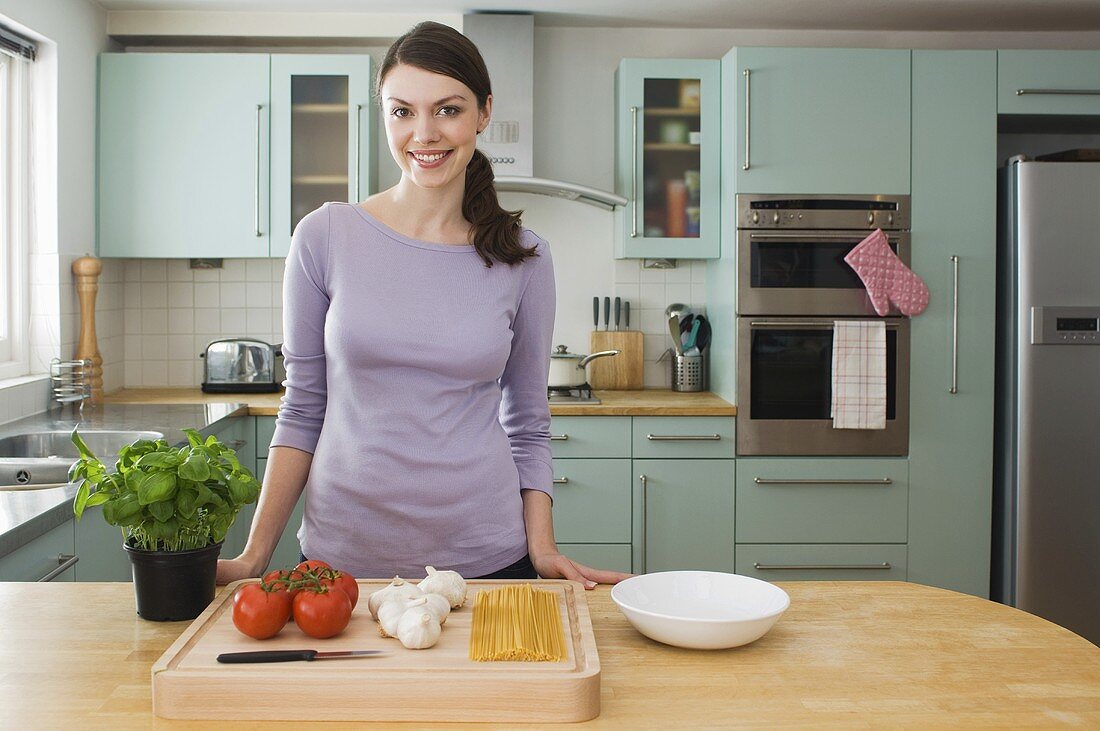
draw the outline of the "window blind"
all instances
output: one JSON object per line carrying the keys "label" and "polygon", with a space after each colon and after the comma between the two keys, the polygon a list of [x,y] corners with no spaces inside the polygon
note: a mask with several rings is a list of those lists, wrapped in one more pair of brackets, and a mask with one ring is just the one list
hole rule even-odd
{"label": "window blind", "polygon": [[37,46],[33,41],[0,24],[0,53],[5,53],[9,55],[28,59],[33,61],[36,58]]}

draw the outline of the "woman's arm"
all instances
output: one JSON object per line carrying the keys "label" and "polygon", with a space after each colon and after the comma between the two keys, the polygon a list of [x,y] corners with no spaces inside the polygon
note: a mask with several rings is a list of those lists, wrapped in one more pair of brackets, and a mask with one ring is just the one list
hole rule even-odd
{"label": "woman's arm", "polygon": [[545,492],[531,489],[521,490],[525,525],[527,532],[529,554],[533,565],[541,578],[562,578],[582,582],[588,590],[600,583],[613,584],[631,576],[627,573],[594,569],[570,560],[559,552],[554,538],[551,503],[549,496]]}

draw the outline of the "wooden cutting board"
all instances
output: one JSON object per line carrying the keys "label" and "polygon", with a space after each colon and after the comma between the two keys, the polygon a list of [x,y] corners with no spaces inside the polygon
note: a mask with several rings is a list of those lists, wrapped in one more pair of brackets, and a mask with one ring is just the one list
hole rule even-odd
{"label": "wooden cutting board", "polygon": [[[600,666],[584,589],[579,583],[561,580],[517,581],[469,581],[466,605],[450,612],[437,645],[425,650],[407,650],[394,638],[382,638],[367,608],[367,595],[385,586],[390,580],[360,580],[360,599],[347,629],[337,637],[320,641],[306,636],[291,622],[273,639],[258,641],[239,633],[232,623],[232,596],[237,586],[256,579],[230,583],[152,666],[153,710],[160,717],[181,719],[501,722],[514,723],[586,721],[600,714]],[[468,658],[473,603],[478,592],[520,582],[556,592],[570,657],[563,662],[475,662]],[[222,652],[312,648],[320,651],[386,649],[386,656],[321,661],[253,664],[221,664],[214,659]]]}
{"label": "wooden cutting board", "polygon": [[595,359],[588,364],[588,380],[593,389],[608,390],[641,390],[644,386],[643,333],[639,331],[621,330],[623,331],[593,331],[590,335],[590,354],[607,350],[620,350],[619,355]]}

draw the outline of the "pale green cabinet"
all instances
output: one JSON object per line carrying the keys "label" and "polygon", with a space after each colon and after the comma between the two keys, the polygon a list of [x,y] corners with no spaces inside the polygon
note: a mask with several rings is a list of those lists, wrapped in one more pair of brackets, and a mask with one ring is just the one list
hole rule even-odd
{"label": "pale green cabinet", "polygon": [[371,105],[371,61],[368,55],[153,53],[112,53],[100,55],[98,149],[98,252],[103,257],[283,257],[288,253],[291,234],[300,218],[326,201],[357,201],[367,196],[373,186],[371,159],[375,119]]}
{"label": "pale green cabinet", "polygon": [[986,597],[989,592],[992,476],[996,266],[997,59],[994,51],[913,51],[913,90],[912,267],[931,289],[928,309],[911,323],[910,480],[908,579]]}
{"label": "pale green cabinet", "polygon": [[[297,535],[302,522],[306,500],[304,495],[294,507],[268,565],[269,569],[292,567],[299,562],[300,546]],[[275,429],[276,417],[261,416],[256,418],[257,466],[257,477],[262,481],[266,474],[270,444]],[[251,524],[251,515],[248,522]]]}
{"label": "pale green cabinet", "polygon": [[736,573],[769,581],[829,580],[833,581],[884,580],[904,581],[907,577],[907,552],[904,544],[860,544],[856,545],[824,544],[739,544],[737,548]]}
{"label": "pale green cabinet", "polygon": [[615,211],[616,258],[664,257],[679,258],[718,258],[720,251],[720,139],[721,135],[720,64],[715,60],[623,59],[615,76],[616,102],[616,191],[629,200],[626,206]]}
{"label": "pale green cabinet", "polygon": [[73,581],[75,564],[73,563],[74,547],[73,520],[69,519],[13,551],[0,558],[0,581],[13,581],[34,582],[46,580],[55,581]]}
{"label": "pale green cabinet", "polygon": [[111,53],[99,56],[98,183],[98,255],[105,257],[266,257],[269,253],[268,205],[269,201],[269,56],[263,54]]}
{"label": "pale green cabinet", "polygon": [[[739,47],[731,51],[724,67],[735,68],[734,78],[723,78],[723,91],[736,96],[735,118],[722,121],[736,130],[734,140],[736,155],[724,157],[735,160],[737,193],[836,194],[902,194],[910,191],[910,50]],[[726,205],[732,204],[731,194],[723,195]]]}
{"label": "pale green cabinet", "polygon": [[271,257],[285,257],[289,251],[291,235],[301,218],[327,201],[357,202],[365,198],[373,187],[370,162],[374,131],[371,97],[371,60],[369,56],[343,54],[335,55],[288,54],[271,56]]}
{"label": "pale green cabinet", "polygon": [[634,459],[633,464],[635,478],[634,491],[635,518],[634,566],[636,571],[650,573],[660,571],[693,569],[734,572],[735,482],[734,459]]}
{"label": "pale green cabinet", "polygon": [[997,112],[1001,114],[1020,115],[1100,115],[1100,50],[1002,50],[997,53],[996,85],[997,89]]}
{"label": "pale green cabinet", "polygon": [[[257,450],[255,424],[254,417],[239,417],[230,419],[217,425],[217,430],[213,432],[222,443],[235,450],[240,463],[255,475]],[[227,534],[219,558],[235,558],[243,549],[246,541],[255,507],[255,502],[244,506],[240,509],[234,522]]]}

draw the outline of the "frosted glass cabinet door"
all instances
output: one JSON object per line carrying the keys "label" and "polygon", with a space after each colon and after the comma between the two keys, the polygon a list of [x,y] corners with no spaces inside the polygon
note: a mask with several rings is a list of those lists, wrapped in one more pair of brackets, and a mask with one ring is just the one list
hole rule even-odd
{"label": "frosted glass cabinet door", "polygon": [[269,250],[268,210],[269,196],[269,56],[263,54],[113,53],[99,56],[98,198],[98,253],[106,257],[267,257]]}
{"label": "frosted glass cabinet door", "polygon": [[304,216],[327,201],[355,202],[364,199],[373,188],[369,163],[373,130],[371,96],[371,58],[364,55],[275,55],[271,57],[272,131],[271,163],[272,167],[271,257],[286,257],[293,230]]}
{"label": "frosted glass cabinet door", "polygon": [[616,190],[630,201],[623,209],[616,211],[618,257],[718,258],[719,252],[719,231],[720,63],[716,61],[649,59],[626,59],[621,62],[616,77],[617,145]]}

